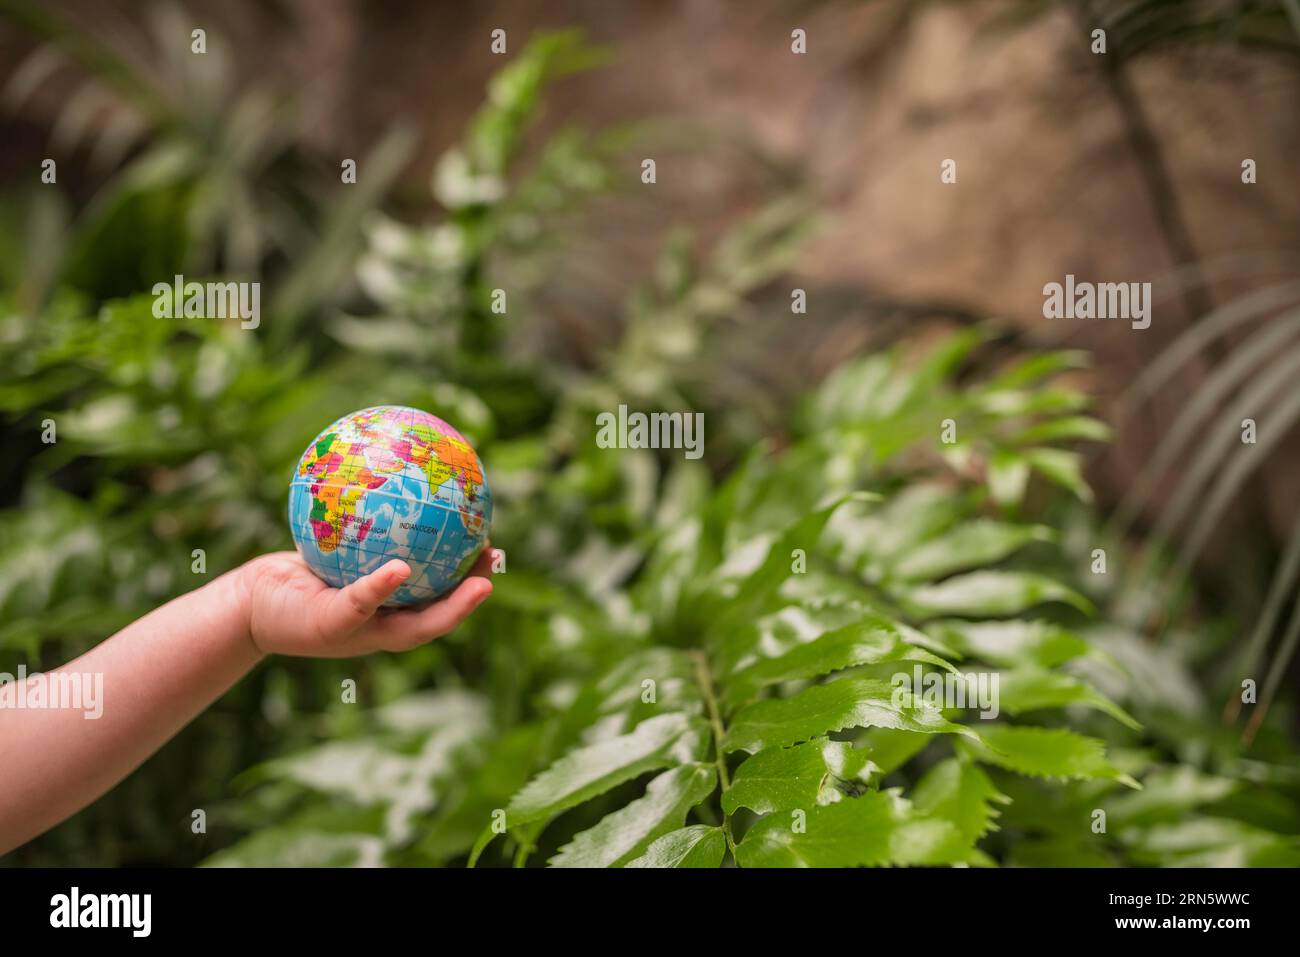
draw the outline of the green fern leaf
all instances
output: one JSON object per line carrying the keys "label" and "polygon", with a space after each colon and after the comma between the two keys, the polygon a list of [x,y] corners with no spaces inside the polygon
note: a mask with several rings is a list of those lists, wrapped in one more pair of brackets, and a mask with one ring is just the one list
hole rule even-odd
{"label": "green fern leaf", "polygon": [[906,641],[898,625],[884,618],[874,616],[826,633],[779,656],[761,659],[741,669],[724,682],[725,700],[729,703],[743,702],[755,696],[762,688],[783,682],[816,677],[846,668],[891,661],[910,661],[928,663],[953,671],[953,666],[937,656]]}
{"label": "green fern leaf", "polygon": [[952,822],[967,843],[972,844],[989,831],[995,829],[994,822],[999,813],[992,805],[1010,803],[1010,798],[1000,792],[984,772],[974,764],[953,758],[936,765],[924,776],[911,793],[911,799],[916,810],[931,816]]}
{"label": "green fern leaf", "polygon": [[711,794],[716,786],[716,772],[713,767],[698,764],[678,767],[659,775],[650,782],[644,796],[609,814],[594,826],[578,834],[549,861],[552,867],[618,867],[641,855],[658,838],[681,827],[688,812]]}
{"label": "green fern leaf", "polygon": [[1036,777],[1063,779],[1112,779],[1134,788],[1140,788],[1139,784],[1130,776],[1113,767],[1106,759],[1103,741],[1066,730],[997,725],[981,731],[984,747],[970,746],[978,759],[1018,773]]}
{"label": "green fern leaf", "polygon": [[766,747],[789,745],[848,727],[880,727],[924,733],[958,733],[978,740],[978,735],[970,729],[946,720],[939,709],[886,682],[875,679],[845,679],[808,688],[790,698],[759,701],[740,710],[735,717],[723,743],[725,751],[745,750],[752,753]]}
{"label": "green fern leaf", "polygon": [[839,867],[892,864],[935,864],[960,862],[969,855],[969,847],[955,825],[948,821],[914,816],[907,802],[890,792],[873,792],[861,797],[829,805],[772,814],[755,823],[736,850],[736,862],[744,867]]}
{"label": "green fern leaf", "polygon": [[999,699],[1001,708],[1010,714],[1015,715],[1041,709],[1080,705],[1103,711],[1133,730],[1141,730],[1141,725],[1122,708],[1087,683],[1070,675],[1033,667],[1026,667],[1003,672],[999,676]]}
{"label": "green fern leaf", "polygon": [[721,828],[702,825],[692,825],[666,834],[654,841],[643,855],[629,862],[626,866],[630,868],[716,868],[720,866],[726,853],[725,835]]}
{"label": "green fern leaf", "polygon": [[506,810],[506,820],[510,828],[549,818],[648,771],[697,760],[703,748],[703,727],[679,712],[644,720],[630,732],[570,752],[533,778],[512,800]]}
{"label": "green fern leaf", "polygon": [[851,744],[820,738],[789,748],[767,748],[748,758],[736,771],[731,786],[722,796],[722,807],[727,814],[734,814],[739,807],[747,807],[760,814],[786,809],[833,803],[841,799],[846,791],[860,791],[878,770],[864,749],[855,749]]}

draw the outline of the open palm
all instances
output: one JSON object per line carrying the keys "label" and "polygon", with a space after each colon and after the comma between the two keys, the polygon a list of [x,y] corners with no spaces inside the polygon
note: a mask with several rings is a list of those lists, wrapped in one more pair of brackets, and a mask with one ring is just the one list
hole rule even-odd
{"label": "open palm", "polygon": [[349,657],[377,651],[405,651],[448,633],[464,620],[493,591],[490,579],[493,551],[487,547],[468,575],[451,593],[430,604],[412,609],[390,609],[380,607],[412,573],[410,567],[400,559],[391,560],[375,571],[342,588],[333,588],[321,580],[295,551],[276,552],[258,558],[241,568],[242,582],[248,596],[250,634],[255,645],[262,653],[318,657]]}

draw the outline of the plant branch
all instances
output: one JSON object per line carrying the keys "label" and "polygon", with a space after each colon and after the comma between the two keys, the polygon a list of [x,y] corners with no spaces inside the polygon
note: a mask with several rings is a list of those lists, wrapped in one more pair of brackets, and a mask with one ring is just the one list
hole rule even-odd
{"label": "plant branch", "polygon": [[[704,698],[713,734],[713,744],[714,758],[722,793],[730,788],[730,779],[722,744],[725,733],[718,702],[714,689],[711,671],[706,653],[694,650],[691,655],[695,663],[696,679]],[[736,848],[731,828],[731,816],[723,809],[722,828],[727,845],[734,858]]]}

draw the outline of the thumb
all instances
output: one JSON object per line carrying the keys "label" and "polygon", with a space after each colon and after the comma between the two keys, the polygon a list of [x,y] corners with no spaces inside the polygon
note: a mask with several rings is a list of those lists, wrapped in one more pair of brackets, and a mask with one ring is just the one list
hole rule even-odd
{"label": "thumb", "polygon": [[375,571],[333,592],[322,610],[322,629],[326,634],[337,635],[350,633],[365,623],[411,574],[411,568],[401,559],[393,559]]}

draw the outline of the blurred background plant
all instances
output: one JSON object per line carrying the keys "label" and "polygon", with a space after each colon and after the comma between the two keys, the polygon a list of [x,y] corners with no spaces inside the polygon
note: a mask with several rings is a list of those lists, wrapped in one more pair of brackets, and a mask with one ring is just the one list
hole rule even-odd
{"label": "blurred background plant", "polygon": [[[1300,534],[1280,555],[1255,518],[1233,553],[1249,556],[1230,588],[1197,558],[1277,455],[1300,410],[1284,390],[1294,362],[1294,258],[1273,253],[1230,264],[1169,243],[1177,271],[1160,286],[1196,319],[1103,415],[1124,430],[1163,395],[1193,394],[1129,485],[1094,493],[1085,473],[1113,431],[1087,410],[1105,385],[1082,350],[1041,350],[1016,323],[947,297],[813,288],[817,316],[791,316],[788,290],[830,217],[818,174],[689,118],[591,125],[543,110],[555,92],[622,57],[570,30],[537,32],[492,75],[484,103],[414,187],[421,137],[399,117],[357,158],[357,184],[339,183],[336,157],[312,147],[295,98],[239,77],[221,32],[207,30],[208,54],[191,55],[186,7],[153,6],[142,30],[88,29],[76,15],[9,0],[0,9],[24,51],[3,74],[8,105],[21,112],[52,85],[69,92],[42,132],[60,162],[54,187],[22,169],[0,196],[0,410],[6,419],[0,583],[0,659],[49,669],[170,597],[289,539],[283,518],[287,478],[306,438],[339,414],[383,401],[429,408],[463,428],[487,462],[498,509],[492,538],[508,555],[495,599],[459,634],[407,655],[350,662],[271,661],[93,808],[5,859],[8,864],[459,864],[480,851],[482,863],[867,863],[1296,865],[1300,789],[1293,696],[1283,693],[1299,629]],[[810,726],[808,695],[843,694],[847,712],[884,705],[871,695],[900,663],[1000,671],[1005,715],[976,743],[951,728],[961,714],[923,715],[939,733],[857,727],[851,714]],[[641,156],[739,169],[749,186],[744,214],[723,223],[679,209],[681,224],[655,221],[636,177]],[[708,457],[700,464],[649,451],[605,452],[590,442],[595,414],[621,405],[706,412]],[[149,287],[176,274],[260,279],[266,318],[256,333],[218,322],[155,319]],[[846,831],[844,859],[824,860],[771,825],[797,806]],[[1194,30],[1176,30],[1181,4],[1153,4],[1140,24],[1128,10],[1114,37],[1135,53]],[[642,278],[604,274],[612,236],[645,232],[657,248]],[[1246,272],[1271,281],[1199,310],[1181,291]],[[1243,2],[1236,13],[1290,56],[1295,42],[1284,16]],[[579,788],[563,757],[604,759],[598,783]],[[1169,170],[1145,181],[1167,238]],[[1266,436],[1248,457],[1233,443],[1250,411]],[[1254,676],[1264,704],[1236,709],[1241,678]],[[511,833],[492,844],[484,825],[505,808]],[[357,680],[361,708],[339,701],[343,680]],[[779,709],[757,737],[751,708]],[[882,635],[866,652],[844,629]],[[207,833],[190,832],[193,809],[207,810]],[[949,418],[960,441],[939,441]],[[794,548],[808,567],[790,575]]]}

